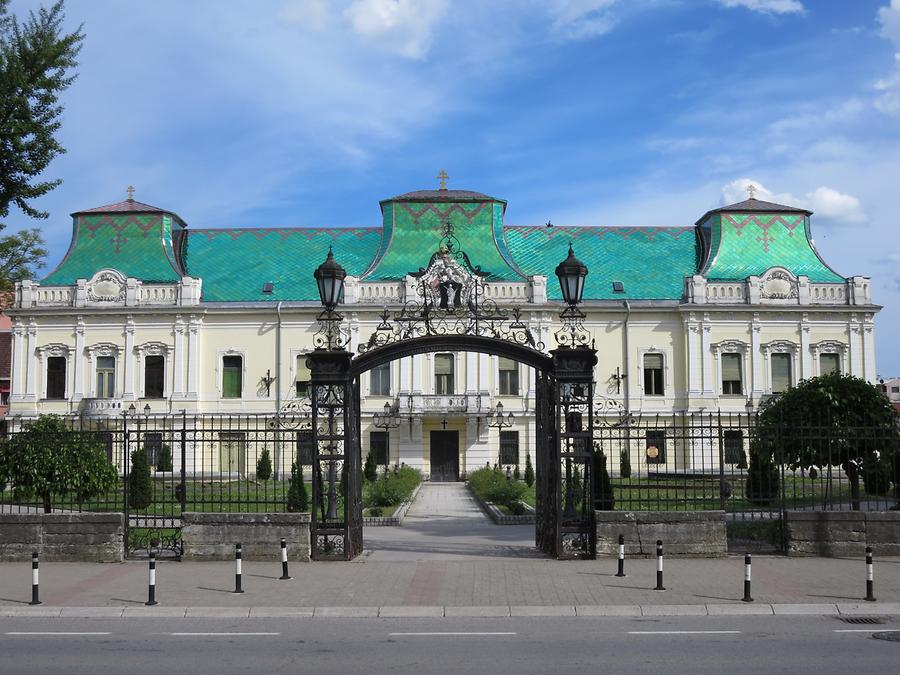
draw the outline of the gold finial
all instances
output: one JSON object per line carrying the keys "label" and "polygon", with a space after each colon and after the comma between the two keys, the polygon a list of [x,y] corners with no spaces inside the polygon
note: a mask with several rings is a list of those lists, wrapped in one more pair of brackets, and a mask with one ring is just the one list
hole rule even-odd
{"label": "gold finial", "polygon": [[752,184],[748,184],[746,188],[747,191],[750,199],[754,199],[757,188],[756,186]]}
{"label": "gold finial", "polygon": [[129,201],[134,201],[134,196],[135,188],[131,185],[129,185],[126,191],[128,196],[127,199]]}
{"label": "gold finial", "polygon": [[444,169],[442,169],[437,177],[440,181],[440,185],[439,190],[447,190],[446,181],[450,177]]}

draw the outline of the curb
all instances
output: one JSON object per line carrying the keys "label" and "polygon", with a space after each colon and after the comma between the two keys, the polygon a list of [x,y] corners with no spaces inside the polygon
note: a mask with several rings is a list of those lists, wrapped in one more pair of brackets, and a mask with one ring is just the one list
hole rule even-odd
{"label": "curb", "polygon": [[861,603],[755,604],[722,603],[703,605],[584,605],[508,606],[428,606],[336,607],[216,607],[118,606],[96,607],[26,606],[17,607],[0,606],[0,618],[186,618],[223,619],[284,618],[351,618],[356,619],[393,618],[573,618],[577,617],[628,618],[678,616],[749,616],[753,615],[858,616],[900,616],[900,601],[874,604]]}

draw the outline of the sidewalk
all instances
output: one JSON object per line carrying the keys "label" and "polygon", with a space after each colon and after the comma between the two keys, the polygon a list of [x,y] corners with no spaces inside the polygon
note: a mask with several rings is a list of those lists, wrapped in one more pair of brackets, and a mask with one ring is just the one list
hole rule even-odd
{"label": "sidewalk", "polygon": [[36,612],[53,616],[95,612],[117,615],[158,611],[167,616],[194,616],[203,611],[241,616],[277,611],[292,616],[461,616],[540,616],[759,613],[838,613],[900,614],[900,558],[875,558],[875,602],[860,602],[865,594],[865,559],[790,558],[758,555],[753,557],[753,603],[742,603],[744,570],[743,556],[714,559],[666,558],[665,563],[665,592],[654,591],[656,559],[626,559],[626,578],[615,577],[616,559],[603,557],[593,561],[555,561],[534,552],[533,526],[496,526],[489,522],[461,484],[424,485],[402,528],[376,527],[365,529],[366,552],[352,562],[290,563],[291,581],[280,581],[280,563],[243,561],[243,594],[234,595],[234,562],[158,562],[156,608],[144,608],[147,595],[147,562],[134,560],[119,564],[42,563],[40,570],[42,606],[31,608],[31,563],[0,563],[0,614]]}

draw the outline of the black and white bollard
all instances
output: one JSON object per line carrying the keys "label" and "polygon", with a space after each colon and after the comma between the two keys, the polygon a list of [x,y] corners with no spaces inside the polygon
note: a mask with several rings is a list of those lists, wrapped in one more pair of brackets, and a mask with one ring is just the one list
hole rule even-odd
{"label": "black and white bollard", "polygon": [[289,575],[288,569],[288,565],[287,544],[286,539],[282,538],[280,541],[281,561],[282,567],[282,576],[279,578],[282,580],[288,580],[292,578]]}
{"label": "black and white bollard", "polygon": [[39,597],[39,555],[36,551],[32,553],[32,599],[29,605],[37,605],[41,604]]}
{"label": "black and white bollard", "polygon": [[232,593],[243,593],[242,584],[242,548],[240,543],[236,543],[235,548],[235,589]]}
{"label": "black and white bollard", "polygon": [[618,567],[617,572],[615,576],[620,577],[625,577],[626,575],[624,571],[625,544],[624,535],[620,534],[618,538]]}
{"label": "black and white bollard", "polygon": [[865,550],[866,556],[866,601],[876,601],[874,594],[874,575],[873,554],[873,550],[871,546],[867,546]]}
{"label": "black and white bollard", "polygon": [[657,582],[654,590],[659,591],[664,591],[666,590],[663,584],[663,547],[662,540],[657,540],[656,548],[657,560],[657,567],[656,576]]}
{"label": "black and white bollard", "polygon": [[149,552],[149,573],[148,596],[148,600],[145,605],[150,606],[157,605],[156,596],[156,554],[153,552]]}
{"label": "black and white bollard", "polygon": [[744,595],[741,601],[748,602],[753,602],[753,599],[751,595],[751,555],[746,552],[744,561],[745,563],[744,586]]}

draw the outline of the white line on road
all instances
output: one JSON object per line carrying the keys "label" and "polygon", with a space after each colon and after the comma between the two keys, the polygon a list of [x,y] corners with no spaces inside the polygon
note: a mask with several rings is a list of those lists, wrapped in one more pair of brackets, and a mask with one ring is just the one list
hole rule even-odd
{"label": "white line on road", "polygon": [[514,636],[518,634],[515,632],[395,632],[393,633],[389,633],[389,636]]}
{"label": "white line on road", "polygon": [[864,629],[836,629],[832,632],[841,633],[862,633],[885,632],[900,632],[900,629],[884,629],[876,627]]}
{"label": "white line on road", "polygon": [[175,636],[223,636],[227,637],[240,636],[279,636],[280,632],[173,632],[168,635]]}
{"label": "white line on road", "polygon": [[84,632],[40,631],[12,631],[3,633],[8,636],[99,636],[110,635],[110,632]]}
{"label": "white line on road", "polygon": [[671,631],[628,631],[628,635],[698,635],[709,634],[713,635],[720,634],[739,634],[742,632],[738,630],[675,630]]}

